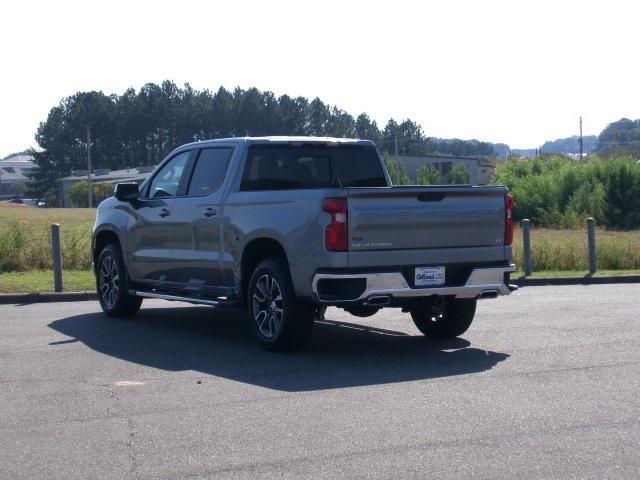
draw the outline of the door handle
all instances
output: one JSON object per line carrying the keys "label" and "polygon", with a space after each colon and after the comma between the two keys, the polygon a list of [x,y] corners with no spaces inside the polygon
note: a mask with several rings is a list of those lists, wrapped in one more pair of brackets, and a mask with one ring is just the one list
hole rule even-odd
{"label": "door handle", "polygon": [[216,215],[217,213],[217,212],[214,208],[208,207],[203,211],[203,215],[207,217],[211,217]]}
{"label": "door handle", "polygon": [[166,217],[166,216],[170,215],[170,211],[166,208],[163,208],[159,211],[158,215],[162,217]]}

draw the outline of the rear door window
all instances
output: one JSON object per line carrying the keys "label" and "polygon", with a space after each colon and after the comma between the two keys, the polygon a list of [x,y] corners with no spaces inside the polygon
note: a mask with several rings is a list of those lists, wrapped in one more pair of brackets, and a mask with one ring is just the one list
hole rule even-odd
{"label": "rear door window", "polygon": [[191,178],[187,194],[190,196],[202,196],[207,195],[217,190],[222,184],[233,149],[231,148],[211,148],[201,150],[196,161]]}
{"label": "rear door window", "polygon": [[322,152],[305,151],[290,147],[268,147],[257,146],[251,147],[241,187],[242,190],[271,190],[282,189],[327,188],[331,183],[330,157]]}

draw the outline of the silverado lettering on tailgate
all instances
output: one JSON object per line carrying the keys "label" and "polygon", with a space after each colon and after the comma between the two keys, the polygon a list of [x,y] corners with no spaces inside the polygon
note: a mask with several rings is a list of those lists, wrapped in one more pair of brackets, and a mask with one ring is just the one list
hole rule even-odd
{"label": "silverado lettering on tailgate", "polygon": [[359,212],[353,218],[356,223],[372,223],[383,222],[389,224],[412,222],[422,222],[435,224],[440,223],[476,222],[490,218],[493,222],[500,218],[501,208],[494,209],[452,210],[454,209],[438,210],[402,211],[381,211]]}

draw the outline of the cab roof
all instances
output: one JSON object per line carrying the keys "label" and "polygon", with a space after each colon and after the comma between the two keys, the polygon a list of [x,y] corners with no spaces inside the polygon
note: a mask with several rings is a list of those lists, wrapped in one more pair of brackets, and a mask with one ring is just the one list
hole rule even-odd
{"label": "cab roof", "polygon": [[266,136],[262,137],[237,137],[214,139],[199,141],[184,145],[179,148],[190,146],[203,146],[220,143],[234,143],[257,144],[278,144],[293,143],[326,144],[368,145],[373,146],[374,144],[371,140],[351,139],[346,138],[328,137],[297,136]]}

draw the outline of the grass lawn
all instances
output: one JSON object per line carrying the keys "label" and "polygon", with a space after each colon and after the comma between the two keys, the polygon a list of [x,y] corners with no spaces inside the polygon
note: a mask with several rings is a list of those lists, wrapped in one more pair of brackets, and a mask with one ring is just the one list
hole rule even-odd
{"label": "grass lawn", "polygon": [[[534,271],[560,271],[587,272],[589,267],[588,261],[587,231],[586,227],[579,229],[564,229],[532,228],[531,237]],[[615,231],[597,230],[596,237],[597,264],[599,270],[640,270],[640,231]],[[519,227],[515,233],[513,248],[514,262],[521,269],[523,262],[522,231]]]}
{"label": "grass lawn", "polygon": [[0,272],[52,269],[50,227],[52,223],[60,223],[63,248],[63,264],[66,269],[89,270],[91,265],[91,232],[96,213],[95,209],[81,208],[37,208],[0,203]]}
{"label": "grass lawn", "polygon": [[[55,208],[45,209],[0,203],[0,292],[22,292],[51,291],[53,287],[50,230],[51,223],[61,224],[65,286],[66,291],[94,290],[91,268],[91,232],[95,219],[96,209],[80,208],[67,209]],[[532,228],[531,234],[534,277],[586,276],[588,268],[587,236],[586,227],[578,229],[564,229]],[[596,235],[598,275],[640,274],[640,231],[614,231],[598,230]],[[522,269],[522,231],[517,228],[513,247],[514,263]],[[514,274],[514,278],[523,276],[521,271]]]}
{"label": "grass lawn", "polygon": [[[31,270],[33,271],[18,272],[0,273],[0,293],[20,293],[43,292],[53,292],[53,270]],[[88,270],[65,270],[63,273],[63,285],[64,291],[87,291],[95,289],[95,279],[92,271]]]}
{"label": "grass lawn", "polygon": [[61,225],[72,226],[88,222],[92,225],[95,220],[96,208],[38,208],[6,203],[0,203],[0,225],[4,225],[7,222],[22,220],[27,220],[34,223],[41,223],[48,226],[52,223],[60,223]]}

